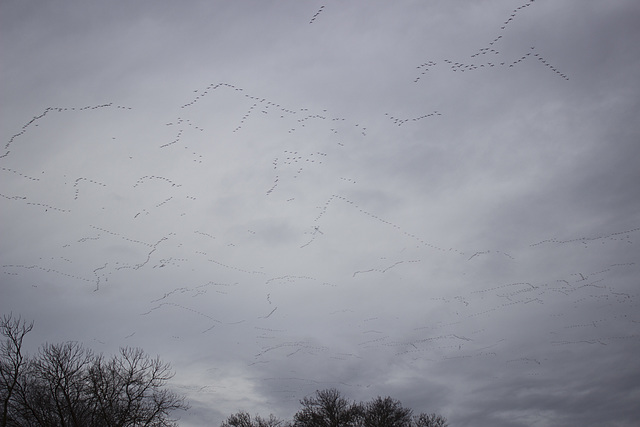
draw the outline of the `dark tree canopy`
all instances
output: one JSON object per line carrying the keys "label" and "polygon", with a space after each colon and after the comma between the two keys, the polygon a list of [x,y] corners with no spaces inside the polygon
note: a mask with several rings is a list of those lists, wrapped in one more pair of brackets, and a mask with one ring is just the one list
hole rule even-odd
{"label": "dark tree canopy", "polygon": [[110,358],[95,354],[77,342],[43,345],[36,356],[27,358],[21,353],[22,337],[31,330],[32,325],[4,316],[0,331],[6,339],[3,343],[0,362],[2,376],[0,386],[3,407],[1,426],[33,427],[37,426],[88,427],[136,427],[140,426],[159,427],[177,425],[169,416],[173,411],[187,409],[184,398],[167,389],[165,384],[173,375],[169,365],[137,348],[122,348],[118,354]]}
{"label": "dark tree canopy", "polygon": [[413,417],[413,423],[414,427],[448,427],[448,422],[443,416],[432,413],[430,414],[422,413]]}
{"label": "dark tree canopy", "polygon": [[412,409],[403,407],[400,401],[389,397],[377,397],[368,402],[358,403],[348,400],[335,388],[321,390],[317,390],[314,396],[306,397],[300,401],[302,408],[294,414],[292,423],[278,419],[272,415],[266,420],[257,415],[253,419],[247,412],[241,411],[228,417],[221,425],[221,427],[448,427],[447,420],[440,415],[423,413],[413,416]]}
{"label": "dark tree canopy", "polygon": [[364,404],[363,419],[363,423],[364,427],[410,427],[412,420],[412,409],[402,407],[401,402],[390,397],[383,398],[379,396],[373,400]]}
{"label": "dark tree canopy", "polygon": [[24,336],[33,329],[33,323],[27,323],[19,317],[15,318],[10,314],[3,316],[0,320],[0,334],[3,338],[0,344],[0,398],[2,406],[0,417],[0,426],[3,427],[13,424],[13,415],[17,410],[15,406],[16,396],[20,385],[20,381],[27,362],[22,351],[22,347]]}
{"label": "dark tree canopy", "polygon": [[221,427],[286,427],[289,425],[284,421],[279,419],[272,414],[267,419],[257,415],[253,418],[251,416],[248,412],[240,411],[235,414],[230,415],[221,425]]}
{"label": "dark tree canopy", "polygon": [[22,411],[22,417],[24,421],[28,421],[33,425],[45,425],[78,426],[84,423],[91,423],[93,416],[91,412],[90,398],[86,376],[93,356],[91,351],[74,342],[59,344],[46,344],[42,346],[37,357],[31,360],[25,375],[20,394],[19,406]]}
{"label": "dark tree canopy", "polygon": [[294,415],[294,427],[344,427],[357,426],[360,420],[362,412],[362,406],[343,397],[337,389],[317,390],[315,397],[306,397],[300,401],[303,408]]}

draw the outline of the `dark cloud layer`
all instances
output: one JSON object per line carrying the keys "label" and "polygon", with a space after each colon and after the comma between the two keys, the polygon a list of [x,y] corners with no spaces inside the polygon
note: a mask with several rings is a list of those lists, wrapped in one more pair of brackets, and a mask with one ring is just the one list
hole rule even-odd
{"label": "dark cloud layer", "polygon": [[1,312],[14,312],[36,322],[28,343],[31,352],[43,341],[77,340],[102,353],[125,345],[138,346],[171,362],[177,372],[172,384],[187,395],[193,407],[182,416],[182,426],[216,425],[238,409],[290,418],[300,399],[321,388],[336,387],[356,401],[389,394],[417,411],[440,412],[458,426],[631,426],[638,423],[638,272],[640,128],[637,124],[640,9],[634,1],[491,1],[478,2],[424,1],[335,3],[273,2],[49,2],[36,5],[5,0],[0,6],[1,84],[0,231]]}

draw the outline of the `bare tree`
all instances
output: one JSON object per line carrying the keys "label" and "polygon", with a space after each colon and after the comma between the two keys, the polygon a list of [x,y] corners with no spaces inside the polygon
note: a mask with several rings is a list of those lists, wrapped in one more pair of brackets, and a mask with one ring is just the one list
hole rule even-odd
{"label": "bare tree", "polygon": [[251,415],[245,411],[241,411],[228,417],[219,427],[448,427],[447,419],[434,413],[430,414],[422,413],[413,417],[412,409],[403,407],[400,401],[389,397],[378,397],[366,403],[356,403],[345,399],[337,389],[316,390],[315,396],[303,398],[300,402],[303,408],[294,415],[292,423],[282,421],[271,415],[267,420],[257,415],[252,419]]}
{"label": "bare tree", "polygon": [[352,402],[343,397],[337,389],[317,390],[315,397],[306,397],[300,401],[303,408],[294,415],[294,427],[346,427],[357,426],[360,421],[363,410],[361,405]]}
{"label": "bare tree", "polygon": [[[175,420],[170,418],[172,411],[188,409],[184,399],[166,387],[173,374],[169,365],[137,348],[122,348],[118,354],[110,358],[95,354],[80,343],[44,344],[35,356],[28,358],[22,352],[22,342],[24,337],[34,326],[9,315],[0,319],[0,332],[5,339],[0,348],[0,397],[2,401],[2,415],[0,427],[60,426],[65,427],[161,427],[176,426]],[[269,420],[261,420],[259,427],[277,427],[278,424],[268,424]]]}
{"label": "bare tree", "polygon": [[70,342],[56,345],[47,344],[42,347],[38,356],[31,364],[27,372],[21,395],[22,421],[24,425],[48,426],[53,425],[77,427],[155,427],[176,426],[175,420],[169,418],[172,411],[188,408],[183,398],[165,387],[167,382],[173,375],[169,365],[137,348],[122,348],[118,354],[108,359],[101,355],[95,355],[79,343]]}
{"label": "bare tree", "polygon": [[11,313],[3,316],[0,320],[0,333],[3,339],[0,345],[0,397],[2,405],[2,412],[0,418],[0,426],[4,427],[13,423],[13,415],[15,412],[15,399],[27,361],[22,351],[23,340],[25,335],[33,329],[33,322],[28,323],[19,317],[15,318]]}
{"label": "bare tree", "polygon": [[137,348],[122,348],[119,355],[107,360],[100,356],[95,358],[89,372],[89,382],[91,389],[92,406],[101,422],[108,426],[174,426],[176,421],[169,418],[170,413],[176,410],[184,410],[189,407],[184,403],[184,398],[165,388],[167,381],[174,377],[169,364],[162,362],[158,357],[152,358],[142,350]]}
{"label": "bare tree", "polygon": [[413,417],[413,425],[416,427],[448,427],[448,423],[445,417],[438,415],[434,413],[429,414],[421,413]]}
{"label": "bare tree", "polygon": [[235,414],[230,415],[221,425],[221,427],[254,427],[254,420],[252,420],[251,416],[248,412],[240,411]]}
{"label": "bare tree", "polygon": [[253,419],[248,412],[240,411],[235,414],[230,415],[221,425],[221,427],[287,427],[288,423],[276,417],[271,413],[267,419],[257,415]]}
{"label": "bare tree", "polygon": [[93,353],[75,341],[61,344],[46,344],[42,346],[37,357],[31,361],[21,391],[21,404],[25,418],[30,418],[30,422],[42,425],[54,425],[79,427],[91,424],[92,414],[92,409],[89,404],[89,390],[86,380],[86,373],[93,359]]}
{"label": "bare tree", "polygon": [[373,400],[364,404],[363,421],[364,427],[410,427],[412,419],[412,410],[408,408],[404,408],[399,400],[393,399],[390,397],[383,398],[379,396]]}

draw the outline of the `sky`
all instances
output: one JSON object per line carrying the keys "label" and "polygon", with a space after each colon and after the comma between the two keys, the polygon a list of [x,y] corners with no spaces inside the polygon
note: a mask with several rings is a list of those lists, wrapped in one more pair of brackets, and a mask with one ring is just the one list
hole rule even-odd
{"label": "sky", "polygon": [[24,344],[32,355],[43,342],[78,341],[98,353],[113,354],[120,346],[137,346],[173,365],[172,388],[185,395],[192,408],[178,414],[181,426],[215,426],[238,410],[290,419],[300,407],[299,401],[319,389],[336,388],[356,402],[389,395],[417,412],[439,412],[454,426],[633,426],[640,420],[640,184],[640,4],[633,0],[569,0],[233,1],[0,1],[0,312],[17,314],[36,323]]}

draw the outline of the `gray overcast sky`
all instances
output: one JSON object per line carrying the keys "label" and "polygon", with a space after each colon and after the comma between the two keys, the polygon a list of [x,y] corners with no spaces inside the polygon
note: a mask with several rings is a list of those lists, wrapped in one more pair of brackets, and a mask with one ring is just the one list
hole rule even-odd
{"label": "gray overcast sky", "polygon": [[639,423],[640,367],[640,162],[640,3],[634,0],[332,1],[1,1],[0,6],[0,126],[2,141],[0,156],[0,309],[36,321],[27,343],[32,353],[42,342],[80,341],[96,351],[110,353],[122,346],[139,346],[171,363],[177,373],[172,384],[188,397],[192,408],[181,416],[183,426],[217,425],[237,409],[289,418],[299,407],[298,401],[318,389],[336,387],[355,401],[390,395],[417,411],[443,413],[453,426],[631,426]]}

